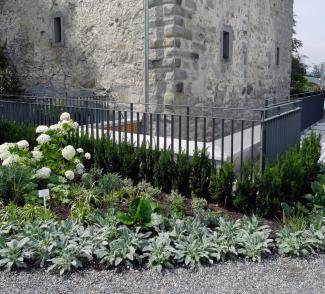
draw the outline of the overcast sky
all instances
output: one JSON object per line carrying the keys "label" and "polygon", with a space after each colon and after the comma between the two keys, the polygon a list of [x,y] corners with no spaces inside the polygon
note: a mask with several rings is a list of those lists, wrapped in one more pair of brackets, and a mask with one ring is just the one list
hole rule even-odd
{"label": "overcast sky", "polygon": [[294,0],[295,12],[297,23],[296,29],[297,33],[297,38],[303,41],[304,46],[301,50],[302,54],[307,56],[305,62],[310,65],[315,64],[320,64],[321,62],[325,62],[325,0]]}

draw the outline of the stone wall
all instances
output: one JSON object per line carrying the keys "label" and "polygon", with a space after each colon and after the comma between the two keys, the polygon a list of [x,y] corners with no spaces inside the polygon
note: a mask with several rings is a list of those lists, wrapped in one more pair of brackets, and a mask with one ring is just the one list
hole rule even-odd
{"label": "stone wall", "polygon": [[[103,0],[97,1],[87,0],[1,0],[0,11],[0,42],[7,44],[7,55],[14,63],[21,80],[26,89],[35,93],[80,95],[101,94],[110,94],[124,101],[131,99],[136,102],[142,99],[143,91],[142,79],[143,55],[143,10],[141,1],[117,0]],[[64,46],[53,47],[51,43],[52,35],[52,16],[58,12],[63,14],[64,28]]]}
{"label": "stone wall", "polygon": [[[291,59],[290,53],[293,18],[293,0],[150,0],[150,95],[152,103],[180,105],[206,105],[211,113],[211,105],[230,107],[258,107],[262,105],[265,98],[284,97],[289,94]],[[143,102],[143,1],[125,0],[68,0],[0,0],[0,43],[7,42],[7,54],[14,63],[25,87],[32,92],[52,94],[108,94],[123,101]],[[50,41],[52,37],[51,16],[60,11],[64,17],[64,47],[53,47]],[[229,62],[224,62],[221,53],[222,33],[225,28],[233,33],[232,54]],[[276,65],[276,48],[280,49],[280,63]],[[193,109],[193,114],[206,114],[200,108],[200,112]],[[175,111],[171,107],[164,110]]]}

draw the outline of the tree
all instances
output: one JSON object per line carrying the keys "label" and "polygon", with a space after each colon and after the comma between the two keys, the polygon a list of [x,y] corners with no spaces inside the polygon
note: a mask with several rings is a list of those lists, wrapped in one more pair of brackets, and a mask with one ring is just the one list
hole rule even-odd
{"label": "tree", "polygon": [[313,65],[311,72],[311,76],[315,77],[316,78],[320,78],[321,76],[321,66],[315,65]]}
{"label": "tree", "polygon": [[[291,88],[292,88],[296,91],[304,91],[308,85],[308,81],[305,77],[307,73],[307,65],[303,62],[303,58],[304,57],[299,54],[299,50],[303,45],[302,41],[294,37],[297,31],[293,30],[292,47],[292,61],[291,82]],[[296,22],[294,19],[294,27],[296,26]]]}

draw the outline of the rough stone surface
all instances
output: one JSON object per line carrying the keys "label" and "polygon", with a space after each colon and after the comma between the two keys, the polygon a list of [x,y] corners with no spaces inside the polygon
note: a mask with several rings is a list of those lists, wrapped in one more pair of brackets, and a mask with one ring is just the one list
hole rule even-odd
{"label": "rough stone surface", "polygon": [[[290,53],[293,18],[293,0],[150,0],[150,88],[151,102],[197,105],[248,106],[260,106],[266,98],[287,96],[289,92],[291,58]],[[100,94],[107,93],[120,100],[137,102],[143,100],[143,8],[142,1],[117,0],[0,0],[0,44],[7,43],[7,54],[14,64],[25,87],[32,92],[54,94]],[[57,12],[62,13],[64,22],[64,47],[52,47],[52,17]],[[222,34],[225,29],[230,30],[233,41],[231,57],[226,63],[223,59],[221,52]],[[280,51],[280,65],[276,66],[276,53],[278,47]]]}
{"label": "rough stone surface", "polygon": [[63,277],[49,274],[44,271],[9,273],[0,272],[0,294],[13,294],[30,293],[34,294],[61,293],[139,293],[194,293],[199,294],[203,293],[234,294],[242,293],[255,294],[267,294],[272,293],[291,294],[295,293],[310,294],[323,294],[325,290],[325,277],[324,273],[325,263],[324,255],[307,259],[278,258],[273,260],[268,260],[260,264],[239,262],[229,262],[202,269],[196,272],[185,269],[178,269],[173,272],[168,272],[163,275],[147,271],[128,271],[119,273],[115,271],[100,271],[90,270],[76,273]]}

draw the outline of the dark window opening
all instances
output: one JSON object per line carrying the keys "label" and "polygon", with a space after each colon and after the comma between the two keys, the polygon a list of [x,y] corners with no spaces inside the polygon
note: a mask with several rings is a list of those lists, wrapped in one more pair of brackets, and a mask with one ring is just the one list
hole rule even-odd
{"label": "dark window opening", "polygon": [[62,24],[61,17],[55,17],[54,20],[54,43],[62,43]]}
{"label": "dark window opening", "polygon": [[279,66],[280,64],[280,49],[278,46],[276,53],[276,65]]}
{"label": "dark window opening", "polygon": [[230,33],[226,31],[224,31],[223,34],[223,59],[228,60],[229,60],[230,56]]}

